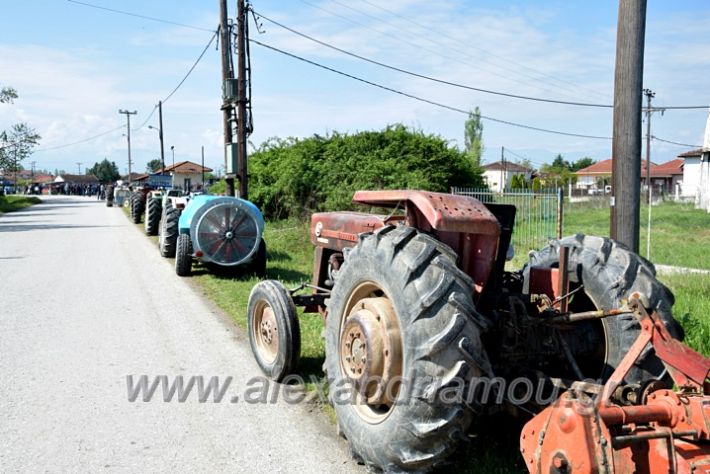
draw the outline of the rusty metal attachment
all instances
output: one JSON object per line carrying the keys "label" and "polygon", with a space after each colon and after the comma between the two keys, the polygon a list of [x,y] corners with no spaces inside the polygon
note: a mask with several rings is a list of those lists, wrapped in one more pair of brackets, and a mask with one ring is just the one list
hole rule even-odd
{"label": "rusty metal attachment", "polygon": [[[638,472],[643,473],[685,473],[710,472],[710,390],[707,381],[710,374],[710,361],[671,337],[664,325],[654,313],[648,314],[639,300],[634,299],[628,304],[642,327],[639,337],[606,383],[600,395],[595,398],[573,391],[566,392],[562,397],[527,423],[520,437],[520,449],[530,473],[573,473],[577,474]],[[625,376],[650,343],[657,355],[667,368],[677,386],[677,390],[659,389],[651,383],[643,389],[641,405],[621,406],[610,401],[613,393],[617,393]],[[606,311],[608,317],[627,311]]]}

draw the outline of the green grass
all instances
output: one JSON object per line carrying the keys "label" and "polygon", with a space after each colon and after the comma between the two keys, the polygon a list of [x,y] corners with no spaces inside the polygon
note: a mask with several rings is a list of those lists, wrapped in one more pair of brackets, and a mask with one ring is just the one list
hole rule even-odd
{"label": "green grass", "polygon": [[[655,263],[695,268],[710,269],[710,213],[694,208],[692,204],[668,202],[652,207],[651,224],[651,245],[650,260]],[[602,206],[588,203],[567,204],[565,211],[564,234],[571,235],[580,232],[588,235],[609,236],[610,224],[609,208],[606,204]],[[646,257],[647,239],[648,207],[643,204],[640,215],[640,254]]]}
{"label": "green grass", "polygon": [[[471,442],[457,451],[446,472],[503,474],[525,472],[525,467],[518,450],[518,438],[522,425],[520,420],[501,415],[475,419],[471,429]],[[289,288],[310,280],[313,258],[313,248],[310,242],[308,223],[294,220],[267,222],[265,233],[268,249],[267,278],[280,280]],[[710,357],[710,276],[693,274],[664,276],[660,278],[676,295],[674,314],[686,329],[686,341],[690,346]],[[242,328],[246,328],[246,310],[249,293],[258,280],[254,278],[236,279],[221,277],[197,267],[193,278],[204,291],[205,295],[224,311]],[[680,249],[676,254],[685,256],[680,265],[701,266],[692,260],[695,251],[687,244],[686,229],[710,237],[701,227],[706,218],[686,206],[672,205],[658,209],[659,233],[669,242],[680,243]],[[305,377],[323,377],[321,366],[324,358],[324,347],[322,337],[323,324],[319,315],[300,313],[302,340],[302,362],[298,372]],[[576,231],[606,235],[608,210],[578,206],[568,210],[567,234]],[[326,405],[321,408],[334,420],[332,408]]]}
{"label": "green grass", "polygon": [[33,196],[26,196],[10,195],[8,196],[0,196],[0,213],[4,213],[16,211],[42,202],[40,198]]}

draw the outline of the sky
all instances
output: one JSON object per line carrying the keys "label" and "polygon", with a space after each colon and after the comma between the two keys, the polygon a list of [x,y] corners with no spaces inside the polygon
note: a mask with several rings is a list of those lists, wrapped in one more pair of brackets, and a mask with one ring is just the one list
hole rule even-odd
{"label": "sky", "polygon": [[[252,0],[253,9],[262,16],[260,29],[250,17],[251,38],[295,55],[394,90],[465,111],[479,107],[484,116],[550,130],[601,137],[611,137],[612,110],[528,101],[487,94],[403,74],[332,50],[274,24],[269,19],[346,51],[401,69],[476,88],[565,101],[612,104],[618,2],[608,0],[510,1],[426,0]],[[116,162],[123,174],[127,169],[126,118],[118,109],[137,110],[131,121],[133,170],[143,171],[147,162],[159,156],[158,126],[158,114],[150,111],[178,85],[210,40],[218,22],[219,1],[155,0],[85,0],[91,4],[164,20],[168,23],[114,13],[65,0],[4,1],[0,22],[0,86],[15,87],[20,97],[12,104],[0,104],[0,130],[25,121],[43,137],[40,146],[24,166],[35,160],[37,169],[77,171],[105,158]],[[251,43],[253,127],[250,150],[272,137],[300,137],[381,129],[396,122],[441,137],[462,148],[466,114],[426,103],[346,77]],[[648,0],[644,86],[655,91],[654,106],[710,105],[710,37],[706,32],[710,19],[710,2],[703,0]],[[223,163],[220,53],[213,42],[186,81],[163,105],[163,121],[166,162],[186,160],[199,162],[201,145],[205,147],[205,164],[219,172]],[[509,161],[525,157],[537,166],[550,162],[559,153],[571,162],[587,155],[599,161],[610,157],[611,140],[551,134],[484,120],[484,163],[500,160],[502,146]],[[652,115],[652,136],[689,145],[702,145],[708,110],[670,110]],[[653,141],[652,162],[667,162],[690,148]],[[229,1],[230,16],[236,15],[236,3]]]}

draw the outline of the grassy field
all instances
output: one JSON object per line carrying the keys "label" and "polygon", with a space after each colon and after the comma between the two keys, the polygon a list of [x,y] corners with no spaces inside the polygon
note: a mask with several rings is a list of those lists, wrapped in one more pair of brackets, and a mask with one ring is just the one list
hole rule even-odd
{"label": "grassy field", "polygon": [[0,213],[13,212],[42,202],[40,198],[33,196],[10,195],[8,196],[0,196]]}
{"label": "grassy field", "polygon": [[[448,472],[516,473],[526,471],[518,450],[518,436],[521,426],[520,421],[497,415],[491,419],[477,419],[472,427],[471,443],[456,453]],[[701,215],[686,206],[673,205],[653,210],[658,218],[657,237],[651,248],[665,263],[696,267],[709,266],[704,260],[703,250],[710,247],[710,216]],[[290,221],[267,222],[265,238],[268,245],[268,278],[280,280],[289,288],[310,280],[313,250],[308,237],[308,222]],[[686,340],[692,347],[710,357],[710,277],[703,275],[673,275],[659,278],[675,293],[674,315],[683,325],[687,333]],[[209,298],[234,319],[240,327],[246,328],[246,309],[249,293],[258,280],[254,278],[241,280],[216,276],[197,267],[193,277]],[[321,336],[323,325],[319,315],[301,314],[302,362],[299,371],[302,376],[322,377],[324,350]],[[569,233],[580,231],[590,234],[606,235],[608,211],[587,206],[577,206],[568,210],[566,228]],[[329,406],[323,406],[324,410],[332,417],[333,413]],[[675,250],[663,249],[672,245]]]}
{"label": "grassy field", "polygon": [[[651,208],[651,245],[650,260],[655,263],[695,268],[710,269],[710,214],[694,208],[692,204],[667,202]],[[587,203],[566,204],[564,228],[566,236],[579,232],[590,235],[609,236],[610,219],[608,205],[601,206]],[[640,254],[646,257],[647,239],[648,207],[643,204],[640,215]]]}

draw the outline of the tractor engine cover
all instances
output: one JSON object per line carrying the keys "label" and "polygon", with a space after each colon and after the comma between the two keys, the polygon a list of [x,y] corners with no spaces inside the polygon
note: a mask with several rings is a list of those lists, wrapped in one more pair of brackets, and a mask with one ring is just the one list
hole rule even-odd
{"label": "tractor engine cover", "polygon": [[201,195],[193,198],[180,216],[179,223],[180,234],[189,233],[193,248],[194,256],[204,263],[228,267],[248,263],[258,250],[264,231],[264,219],[258,208],[251,202],[233,197]]}

